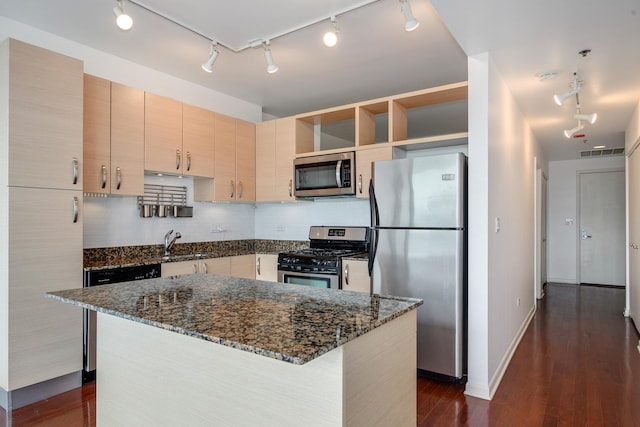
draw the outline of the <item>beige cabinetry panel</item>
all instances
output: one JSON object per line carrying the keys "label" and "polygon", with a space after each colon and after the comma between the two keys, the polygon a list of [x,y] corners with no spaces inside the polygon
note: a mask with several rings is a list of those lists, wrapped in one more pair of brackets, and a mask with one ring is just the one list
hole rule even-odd
{"label": "beige cabinetry panel", "polygon": [[179,275],[190,274],[194,274],[199,272],[199,260],[190,260],[188,261],[184,261],[164,263],[161,264],[161,277],[174,276]]}
{"label": "beige cabinetry panel", "polygon": [[144,193],[144,92],[140,90],[118,84],[90,75],[84,75],[84,181],[84,192],[125,195],[140,195]]}
{"label": "beige cabinetry panel", "polygon": [[182,141],[182,173],[187,175],[210,178],[214,178],[214,137],[215,113],[211,111],[187,104],[183,104]]}
{"label": "beige cabinetry panel", "polygon": [[236,197],[236,201],[255,201],[256,191],[256,182],[255,131],[255,124],[242,120],[236,119],[236,180],[237,184]]}
{"label": "beige cabinetry panel", "polygon": [[233,277],[245,278],[250,279],[255,279],[255,255],[251,254],[247,255],[234,256],[230,257],[230,275]]}
{"label": "beige cabinetry panel", "polygon": [[292,117],[264,122],[256,124],[256,201],[290,201],[295,199],[293,195],[293,162],[296,152],[296,120]]}
{"label": "beige cabinetry panel", "polygon": [[346,290],[362,292],[370,292],[370,278],[368,272],[368,262],[365,260],[342,260],[342,289]]}
{"label": "beige cabinetry panel", "polygon": [[236,182],[235,178],[236,172],[236,122],[235,118],[216,113],[215,118],[215,171],[213,200],[222,201],[232,201],[236,199]]}
{"label": "beige cabinetry panel", "polygon": [[83,158],[82,137],[83,91],[82,83],[83,73],[83,63],[78,60],[15,40],[8,39],[4,50],[8,53],[8,67],[4,66],[8,80],[7,98],[2,101],[9,104],[8,130],[11,147],[8,153],[9,175],[9,186],[36,187],[82,190],[81,162]]}
{"label": "beige cabinetry panel", "polygon": [[[8,294],[1,298],[8,300],[8,390],[12,390],[82,370],[82,309],[44,298],[44,292],[82,287],[82,191],[76,191],[9,187],[8,227],[9,254],[8,259],[8,276]],[[42,210],[43,205],[47,207],[45,215]]]}
{"label": "beige cabinetry panel", "polygon": [[255,266],[255,278],[258,280],[262,280],[266,281],[277,282],[277,264],[278,254],[256,254],[255,257],[256,261]]}
{"label": "beige cabinetry panel", "polygon": [[178,174],[182,173],[182,103],[169,98],[146,92],[145,97],[145,170]]}
{"label": "beige cabinetry panel", "polygon": [[383,147],[365,150],[356,151],[356,181],[357,179],[356,194],[356,198],[368,198],[369,185],[370,183],[372,172],[372,164],[374,161],[385,160],[391,160],[393,155],[392,152],[392,147]]}
{"label": "beige cabinetry panel", "polygon": [[207,274],[212,274],[223,275],[227,276],[230,275],[230,257],[221,257],[219,258],[214,258],[204,259],[200,260],[200,273]]}

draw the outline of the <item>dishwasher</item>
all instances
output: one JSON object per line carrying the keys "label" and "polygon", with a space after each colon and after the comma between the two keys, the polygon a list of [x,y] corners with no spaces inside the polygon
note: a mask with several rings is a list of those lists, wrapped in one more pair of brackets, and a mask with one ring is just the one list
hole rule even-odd
{"label": "dishwasher", "polygon": [[[83,287],[92,287],[130,281],[141,280],[160,277],[161,273],[161,264],[152,264],[85,270]],[[83,383],[89,382],[95,380],[96,366],[96,328],[97,316],[96,312],[92,310],[84,309],[83,318]]]}

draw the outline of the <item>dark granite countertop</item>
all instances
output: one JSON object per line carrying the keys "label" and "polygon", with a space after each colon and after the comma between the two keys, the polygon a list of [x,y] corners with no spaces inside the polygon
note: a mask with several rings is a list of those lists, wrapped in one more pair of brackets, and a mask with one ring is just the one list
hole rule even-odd
{"label": "dark granite countertop", "polygon": [[54,299],[134,321],[295,364],[303,364],[382,325],[422,304],[420,299],[385,297],[364,293],[325,289],[220,276],[194,274],[121,283],[88,288],[51,292],[46,295]]}

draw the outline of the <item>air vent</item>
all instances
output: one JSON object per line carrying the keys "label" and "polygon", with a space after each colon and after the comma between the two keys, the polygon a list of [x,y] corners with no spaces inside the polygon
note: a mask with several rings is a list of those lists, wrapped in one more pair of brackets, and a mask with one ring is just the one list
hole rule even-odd
{"label": "air vent", "polygon": [[581,151],[580,154],[580,158],[601,157],[609,156],[624,155],[624,148],[608,148],[604,149],[595,150]]}

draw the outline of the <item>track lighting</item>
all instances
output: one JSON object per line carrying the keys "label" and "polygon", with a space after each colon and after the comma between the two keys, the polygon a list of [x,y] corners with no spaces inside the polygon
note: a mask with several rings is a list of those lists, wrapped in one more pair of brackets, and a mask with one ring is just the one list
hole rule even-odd
{"label": "track lighting", "polygon": [[571,129],[567,130],[564,131],[564,135],[566,138],[570,138],[575,134],[580,131],[584,128],[584,126],[580,120],[578,120],[577,126]]}
{"label": "track lighting", "polygon": [[116,18],[116,23],[118,27],[122,30],[126,31],[131,29],[133,24],[133,20],[129,15],[124,12],[124,8],[122,0],[117,0],[118,5],[114,7],[113,11]]}
{"label": "track lighting", "polygon": [[210,54],[209,58],[206,62],[202,64],[202,69],[208,73],[212,73],[213,69],[213,65],[215,61],[219,54],[219,52],[216,48],[217,44],[213,41],[211,44]]}
{"label": "track lighting", "polygon": [[264,53],[267,64],[267,72],[272,74],[278,71],[279,68],[274,62],[272,54],[269,48],[269,41],[265,41],[264,43],[263,41]]}
{"label": "track lighting", "polygon": [[333,16],[331,18],[332,28],[331,30],[326,32],[323,37],[323,41],[326,46],[328,47],[332,47],[336,45],[337,41],[337,36],[338,30],[336,18],[337,17]]}
{"label": "track lighting", "polygon": [[405,20],[405,31],[412,31],[419,27],[419,21],[417,21],[413,15],[409,2],[409,0],[400,0],[402,10],[404,14]]}
{"label": "track lighting", "polygon": [[592,113],[594,114],[576,114],[574,115],[574,119],[580,120],[584,120],[590,123],[590,124],[594,124],[596,122],[597,118],[597,113]]}
{"label": "track lighting", "polygon": [[558,106],[562,105],[566,99],[578,93],[581,89],[582,82],[577,80],[577,73],[573,73],[573,79],[571,85],[571,90],[565,93],[560,95],[556,94],[553,98],[555,102]]}

